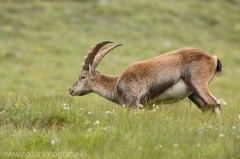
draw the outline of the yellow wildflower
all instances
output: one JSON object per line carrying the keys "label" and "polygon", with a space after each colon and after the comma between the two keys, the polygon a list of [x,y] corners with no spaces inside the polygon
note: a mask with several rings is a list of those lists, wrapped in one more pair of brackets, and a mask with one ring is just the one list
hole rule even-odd
{"label": "yellow wildflower", "polygon": [[42,53],[44,50],[42,47],[38,46],[35,48],[35,52],[40,53]]}
{"label": "yellow wildflower", "polygon": [[20,104],[16,103],[14,105],[17,109],[19,105]]}

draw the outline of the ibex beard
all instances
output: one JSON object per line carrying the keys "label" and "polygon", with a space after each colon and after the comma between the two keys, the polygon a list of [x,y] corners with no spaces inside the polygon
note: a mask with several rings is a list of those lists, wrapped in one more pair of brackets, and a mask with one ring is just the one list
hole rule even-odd
{"label": "ibex beard", "polygon": [[220,116],[221,111],[220,102],[212,95],[207,86],[216,74],[222,71],[222,65],[220,60],[216,57],[194,48],[185,48],[163,54],[149,60],[136,62],[130,65],[119,75],[106,75],[99,73],[96,69],[102,58],[113,49],[123,44],[118,44],[102,49],[101,48],[105,45],[112,42],[108,41],[104,41],[98,43],[90,49],[84,59],[79,78],[77,80],[69,90],[69,94],[73,96],[81,96],[93,92],[109,100],[122,106],[126,105],[135,110],[140,105],[151,105],[159,103],[171,103],[179,101],[187,97],[203,111],[207,110],[211,110]]}

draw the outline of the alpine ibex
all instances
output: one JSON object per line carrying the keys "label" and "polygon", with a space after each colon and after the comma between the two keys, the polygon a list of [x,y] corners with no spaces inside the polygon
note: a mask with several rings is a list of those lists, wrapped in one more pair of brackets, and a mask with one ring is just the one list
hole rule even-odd
{"label": "alpine ibex", "polygon": [[135,109],[140,105],[151,105],[159,103],[173,103],[187,97],[199,107],[202,111],[209,109],[215,111],[216,114],[220,115],[221,111],[220,103],[212,94],[208,89],[208,85],[216,73],[221,72],[222,68],[221,61],[216,57],[194,48],[186,48],[163,54],[149,60],[136,62],[130,65],[119,75],[104,75],[95,70],[102,58],[110,51],[116,47],[123,45],[121,44],[114,45],[100,50],[100,48],[107,44],[113,42],[107,41],[96,43],[88,53],[82,66],[79,78],[77,80],[69,90],[69,94],[73,96],[81,96],[93,92],[109,100],[122,106],[127,105],[131,108]]}

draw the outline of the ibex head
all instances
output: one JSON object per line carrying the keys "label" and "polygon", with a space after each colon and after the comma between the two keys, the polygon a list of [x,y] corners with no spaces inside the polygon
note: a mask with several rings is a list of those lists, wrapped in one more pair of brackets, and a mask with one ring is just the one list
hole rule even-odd
{"label": "ibex head", "polygon": [[104,41],[98,43],[89,50],[87,55],[84,58],[84,63],[82,64],[82,68],[78,79],[68,91],[72,96],[81,96],[92,92],[92,86],[95,81],[96,75],[96,68],[100,62],[103,57],[110,51],[116,47],[119,46],[123,45],[121,44],[119,44],[108,47],[101,50],[99,49],[105,45],[113,42],[108,41]]}

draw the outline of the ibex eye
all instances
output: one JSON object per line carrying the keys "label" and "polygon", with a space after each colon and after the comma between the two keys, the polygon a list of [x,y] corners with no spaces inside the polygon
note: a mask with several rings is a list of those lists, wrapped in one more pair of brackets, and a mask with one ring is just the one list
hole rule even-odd
{"label": "ibex eye", "polygon": [[85,77],[83,76],[81,76],[81,79],[85,79]]}

